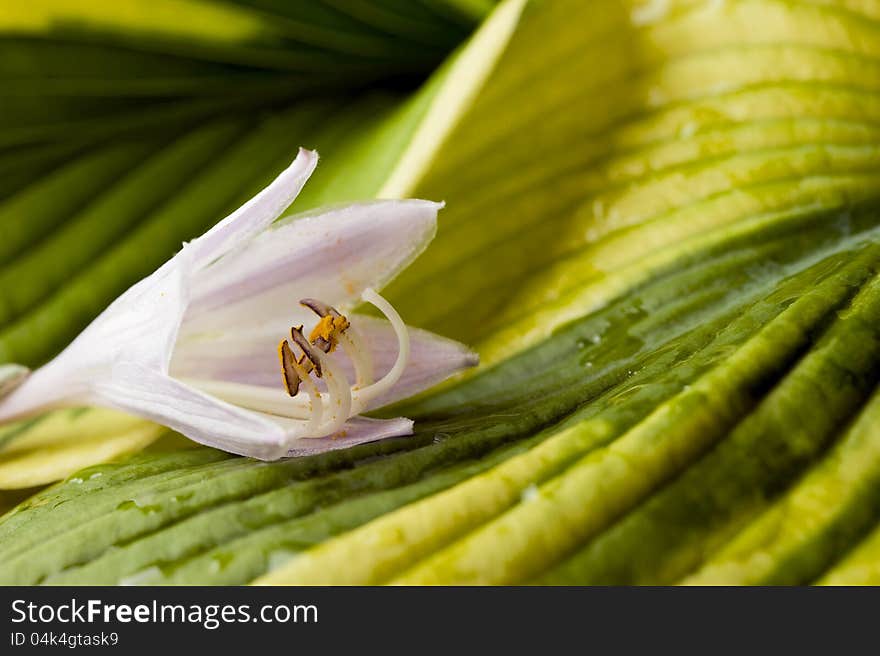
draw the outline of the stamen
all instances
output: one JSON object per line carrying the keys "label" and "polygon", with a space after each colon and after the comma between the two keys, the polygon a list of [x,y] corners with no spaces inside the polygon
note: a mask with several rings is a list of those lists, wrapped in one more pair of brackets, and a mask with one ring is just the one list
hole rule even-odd
{"label": "stamen", "polygon": [[320,435],[320,428],[323,417],[323,398],[315,383],[299,362],[294,361],[293,366],[297,374],[301,379],[304,386],[309,397],[310,410],[308,423],[306,427],[306,434]]}
{"label": "stamen", "polygon": [[[373,382],[373,364],[371,354],[360,335],[353,329],[348,319],[332,307],[314,299],[301,299],[301,304],[314,312],[321,318],[307,339],[303,334],[301,325],[291,327],[290,337],[303,353],[296,359],[289,344],[285,339],[278,345],[285,388],[289,396],[296,396],[301,384],[306,386],[312,410],[306,432],[316,437],[334,434],[342,429],[349,417],[366,409],[372,400],[384,394],[398,382],[408,362],[410,349],[408,330],[399,315],[389,303],[372,289],[366,289],[361,297],[377,307],[391,323],[398,340],[398,355],[392,368],[378,381]],[[356,381],[355,388],[351,387],[345,373],[336,361],[328,356],[340,343],[354,365]],[[310,374],[314,371],[316,376],[325,380],[327,392],[322,395]],[[322,422],[329,407],[331,418]]]}
{"label": "stamen", "polygon": [[331,316],[341,316],[339,312],[332,307],[316,299],[310,298],[300,299],[300,304],[311,310],[320,317]]}
{"label": "stamen", "polygon": [[355,389],[361,389],[370,385],[373,383],[373,365],[372,356],[369,348],[365,347],[363,340],[359,333],[351,325],[346,332],[340,334],[339,339],[343,349],[346,354],[353,363],[355,370]]}
{"label": "stamen", "polygon": [[303,360],[307,360],[314,368],[316,376],[321,378],[323,374],[321,365],[321,361],[316,350],[312,346],[302,333],[302,326],[291,327],[291,338],[300,348],[303,352],[303,357],[298,360],[298,363],[304,367],[308,371],[310,370]]}
{"label": "stamen", "polygon": [[[308,401],[300,397],[291,399],[280,389],[250,384],[207,379],[193,379],[183,378],[184,382],[209,394],[235,405],[257,411],[298,420],[305,421],[310,419],[312,410]],[[304,379],[302,384],[307,385],[309,380]]]}
{"label": "stamen", "polygon": [[364,410],[372,399],[376,398],[390,390],[398,382],[408,363],[410,350],[410,344],[408,330],[404,322],[390,303],[372,289],[366,288],[361,297],[373,305],[382,312],[392,325],[398,340],[398,356],[393,366],[383,378],[356,393],[355,402],[355,413],[358,414]]}
{"label": "stamen", "polygon": [[320,320],[313,329],[309,337],[310,342],[325,353],[330,353],[338,346],[339,340],[343,333],[349,328],[350,324],[347,318],[341,314],[334,308],[315,299],[307,298],[300,300],[301,305],[310,309],[319,316]]}
{"label": "stamen", "polygon": [[282,339],[279,345],[279,354],[282,376],[286,392],[291,398],[297,395],[302,378],[297,370],[301,369],[295,359],[292,351],[286,339]]}
{"label": "stamen", "polygon": [[318,351],[316,354],[322,368],[326,375],[325,379],[329,395],[328,402],[332,416],[331,420],[319,427],[320,436],[332,435],[341,430],[345,423],[351,415],[352,401],[351,389],[344,373],[336,362],[324,354]]}
{"label": "stamen", "polygon": [[310,342],[325,353],[332,352],[337,346],[342,333],[349,327],[349,321],[344,317],[338,317],[326,316],[321,319],[311,332],[309,338]]}

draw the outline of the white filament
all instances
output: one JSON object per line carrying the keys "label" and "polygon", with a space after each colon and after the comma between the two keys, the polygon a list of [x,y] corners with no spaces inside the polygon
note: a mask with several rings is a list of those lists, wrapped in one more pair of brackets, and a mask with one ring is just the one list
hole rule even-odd
{"label": "white filament", "polygon": [[372,357],[369,347],[365,345],[363,339],[353,326],[349,326],[345,331],[339,334],[339,341],[344,351],[354,365],[355,371],[355,389],[360,389],[372,384],[374,372]]}
{"label": "white filament", "polygon": [[[182,379],[182,381],[207,393],[235,405],[270,414],[294,419],[309,420],[313,412],[308,401],[302,397],[290,398],[286,392],[280,387],[274,388],[242,383],[204,379]],[[319,399],[323,396],[318,392]]]}
{"label": "white filament", "polygon": [[309,398],[310,404],[310,410],[308,422],[305,431],[310,435],[319,431],[323,416],[323,407],[324,403],[322,396],[315,383],[308,373],[301,364],[294,359],[292,364],[297,374],[301,379],[301,383],[305,388]]}
{"label": "white filament", "polygon": [[398,381],[404,372],[409,361],[410,349],[410,343],[408,330],[405,324],[397,312],[390,303],[369,287],[362,293],[362,298],[369,302],[382,312],[392,325],[398,340],[398,356],[393,366],[382,379],[362,389],[355,391],[353,395],[355,414],[362,413],[371,400],[389,391]]}
{"label": "white filament", "polygon": [[347,378],[339,365],[321,351],[316,349],[315,354],[319,361],[327,388],[327,407],[332,418],[320,426],[315,437],[321,437],[334,434],[340,430],[351,415],[351,390]]}

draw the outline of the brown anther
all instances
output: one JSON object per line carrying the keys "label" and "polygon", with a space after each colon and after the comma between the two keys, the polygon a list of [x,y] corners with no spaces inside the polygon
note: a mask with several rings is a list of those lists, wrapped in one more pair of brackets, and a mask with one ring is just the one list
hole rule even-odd
{"label": "brown anther", "polygon": [[310,309],[320,317],[331,316],[340,317],[340,313],[332,307],[316,299],[308,298],[300,299],[300,304]]}
{"label": "brown anther", "polygon": [[280,341],[279,348],[279,357],[281,364],[281,371],[285,389],[289,396],[294,397],[298,394],[301,379],[294,365],[294,355],[286,339]]}
{"label": "brown anther", "polygon": [[310,333],[309,339],[312,344],[326,353],[332,352],[338,346],[340,333],[341,335],[350,325],[349,321],[343,316],[334,317],[329,315],[322,318]]}
{"label": "brown anther", "polygon": [[291,327],[291,340],[302,350],[302,355],[296,360],[288,341],[283,339],[279,345],[279,356],[285,388],[290,397],[296,396],[302,381],[301,372],[307,375],[314,371],[317,377],[323,377],[319,356],[315,348],[325,353],[331,353],[338,344],[340,334],[349,328],[351,322],[334,308],[315,299],[306,298],[299,302],[311,310],[321,318],[311,332],[308,340],[302,333],[303,325]]}
{"label": "brown anther", "polygon": [[[291,339],[299,346],[303,353],[303,355],[298,362],[309,372],[312,366],[317,377],[322,377],[322,371],[319,357],[315,352],[312,345],[305,337],[302,332],[302,325],[291,327]],[[311,367],[306,366],[307,362]]]}
{"label": "brown anther", "polygon": [[309,335],[309,342],[325,353],[330,353],[338,346],[339,335],[349,328],[350,323],[346,317],[341,314],[334,308],[315,299],[308,298],[300,300],[301,305],[310,309],[321,318]]}

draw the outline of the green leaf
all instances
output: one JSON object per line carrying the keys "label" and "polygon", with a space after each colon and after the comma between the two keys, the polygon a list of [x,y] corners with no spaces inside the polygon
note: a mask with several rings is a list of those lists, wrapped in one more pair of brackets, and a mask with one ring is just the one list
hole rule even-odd
{"label": "green leaf", "polygon": [[[553,562],[547,551],[531,551],[533,533],[570,541],[582,539],[586,526],[599,528],[637,503],[726,437],[731,427],[760,407],[765,394],[778,384],[799,385],[802,370],[815,379],[812,366],[798,365],[805,351],[818,363],[830,361],[853,382],[837,391],[845,410],[867,395],[880,352],[871,302],[880,255],[875,244],[880,218],[874,206],[851,213],[848,235],[826,212],[730,242],[726,255],[708,251],[673,273],[566,327],[556,337],[425,402],[415,436],[323,456],[269,464],[226,457],[214,464],[189,464],[190,454],[164,456],[162,474],[144,474],[140,463],[113,466],[112,473],[125,481],[95,490],[66,482],[48,492],[66,499],[55,511],[38,499],[0,522],[4,582],[246,582],[298,553],[295,573],[279,569],[284,581],[381,582],[395,578],[424,557],[427,565],[456,553],[442,547],[475,529],[467,541],[486,540],[504,525],[504,546],[475,550],[500,564],[518,554],[536,568]],[[874,342],[860,340],[857,360],[844,361],[835,353],[852,353],[834,337],[862,318],[861,330],[872,331]],[[571,503],[592,519],[576,531],[560,523],[560,503]],[[432,574],[461,581],[446,568],[430,567]],[[476,575],[488,577],[494,569],[481,562]],[[582,503],[585,494],[601,495],[601,502]],[[511,549],[514,536],[530,548]],[[511,522],[520,513],[532,518],[528,523]],[[864,351],[863,344],[878,344],[876,351]],[[839,309],[854,308],[836,320]]]}
{"label": "green leaf", "polygon": [[[4,87],[4,102],[0,110],[0,158],[14,158],[17,171],[21,156],[63,141],[81,149],[122,137],[147,135],[158,142],[209,118],[255,112],[317,96],[334,97],[336,106],[345,106],[353,93],[370,86],[412,84],[433,68],[462,39],[489,8],[489,3],[445,0],[419,5],[388,0],[363,4],[301,1],[284,3],[169,0],[147,3],[140,0],[123,0],[108,8],[107,3],[42,0],[4,13],[0,20],[0,79]],[[5,175],[4,186],[16,184]]]}
{"label": "green leaf", "polygon": [[840,551],[856,541],[872,526],[879,512],[880,444],[880,396],[875,392],[851,427],[824,459],[820,461],[795,485],[747,525],[696,572],[685,581],[690,584],[734,583],[743,584],[788,584],[812,580],[832,563]]}
{"label": "green leaf", "polygon": [[169,431],[151,422],[107,410],[78,408],[69,410],[49,412],[32,418],[4,425],[0,430],[0,489],[13,490],[37,487],[53,482],[94,463],[112,461],[140,451]]}

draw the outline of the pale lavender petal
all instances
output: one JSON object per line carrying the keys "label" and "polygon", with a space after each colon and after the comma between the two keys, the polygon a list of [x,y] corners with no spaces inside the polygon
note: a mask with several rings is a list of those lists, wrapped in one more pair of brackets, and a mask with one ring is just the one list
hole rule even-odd
{"label": "pale lavender petal", "polygon": [[131,287],[87,326],[61,354],[29,376],[0,402],[0,421],[27,415],[43,409],[68,405],[83,405],[95,382],[109,378],[114,364],[121,360],[131,360],[162,373],[167,371],[188,297],[189,260],[186,254],[182,252],[151,275]]}
{"label": "pale lavender petal", "polygon": [[200,237],[190,242],[186,247],[192,251],[195,266],[199,268],[236,249],[264,230],[291,205],[316,167],[318,159],[317,153],[301,148],[292,164],[280,174],[263,190]]}
{"label": "pale lavender petal", "polygon": [[356,445],[393,437],[407,436],[413,433],[413,422],[405,418],[398,418],[386,420],[380,420],[363,417],[354,417],[349,419],[341,433],[335,436],[320,438],[296,440],[295,446],[289,449],[288,456],[295,457],[313,455],[329,451],[348,448]]}
{"label": "pale lavender petal", "polygon": [[207,333],[196,338],[185,338],[180,341],[172,359],[170,372],[173,377],[184,379],[202,379],[231,382],[269,387],[279,387],[282,383],[277,344],[289,334],[289,325],[246,331]]}
{"label": "pale lavender petal", "polygon": [[5,364],[0,366],[0,399],[7,395],[23,383],[30,373],[29,368],[16,364]]}
{"label": "pale lavender petal", "polygon": [[381,288],[423,251],[435,233],[437,212],[442,205],[420,200],[394,200],[362,203],[297,216],[273,226],[249,242],[246,248],[231,253],[197,275],[183,330],[185,334],[228,329],[237,326],[259,326],[280,321],[286,326],[315,320],[311,312],[299,306],[299,299],[312,297],[343,310],[358,302],[366,287]]}
{"label": "pale lavender petal", "polygon": [[[366,408],[370,410],[410,397],[435,385],[463,370],[479,364],[479,356],[461,343],[427,331],[410,327],[410,358],[404,373],[395,385],[387,393],[372,400]],[[390,323],[386,320],[357,314],[352,319],[353,326],[368,344],[373,358],[377,380],[389,371],[397,358],[398,342]],[[345,361],[348,366],[349,376],[353,375],[353,369],[342,351],[333,355]]]}
{"label": "pale lavender petal", "polygon": [[135,362],[120,362],[115,365],[109,378],[96,382],[91,391],[89,400],[99,405],[133,413],[169,427],[197,442],[233,453],[266,460],[278,459],[286,454],[290,434],[266,415],[245,410],[216,398]]}

